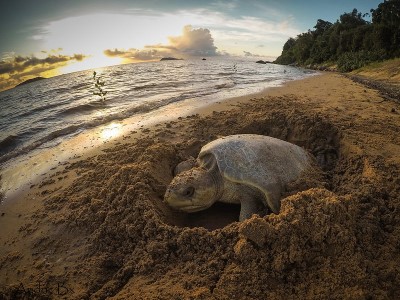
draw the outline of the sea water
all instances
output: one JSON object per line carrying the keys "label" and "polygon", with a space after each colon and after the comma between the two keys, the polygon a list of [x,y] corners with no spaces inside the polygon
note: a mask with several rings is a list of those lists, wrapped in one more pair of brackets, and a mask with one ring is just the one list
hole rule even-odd
{"label": "sea water", "polygon": [[97,91],[94,84],[93,70],[89,70],[67,74],[26,84],[0,93],[0,169],[2,169],[2,183],[7,182],[8,190],[14,179],[4,177],[8,176],[5,170],[13,167],[13,161],[23,161],[25,157],[32,157],[30,153],[47,150],[85,131],[120,120],[153,112],[166,110],[172,105],[183,102],[187,107],[259,92],[266,88],[276,86],[290,80],[300,79],[309,76],[312,72],[297,68],[272,64],[257,64],[253,61],[234,59],[209,58],[205,60],[198,59],[186,60],[174,60],[120,65],[96,69],[97,75],[106,85],[102,88],[107,92],[105,101],[92,93]]}

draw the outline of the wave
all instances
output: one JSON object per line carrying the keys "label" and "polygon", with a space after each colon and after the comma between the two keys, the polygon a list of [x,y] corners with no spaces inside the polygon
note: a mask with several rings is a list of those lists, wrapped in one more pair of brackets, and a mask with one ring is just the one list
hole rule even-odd
{"label": "wave", "polygon": [[[8,160],[16,157],[20,155],[25,154],[41,146],[46,143],[51,141],[57,138],[62,137],[76,132],[82,127],[78,125],[74,125],[58,130],[54,131],[44,137],[39,139],[40,140],[35,141],[28,145],[17,148],[21,142],[19,138],[15,137],[17,141],[13,143],[13,148],[9,147],[8,150],[0,154],[0,163],[3,163]],[[3,150],[3,147],[0,149]]]}
{"label": "wave", "polygon": [[226,88],[231,88],[235,86],[236,84],[233,82],[228,82],[226,83],[218,84],[214,87],[218,90]]}
{"label": "wave", "polygon": [[14,135],[9,135],[4,139],[0,141],[0,156],[10,151],[11,151],[17,147],[20,141],[18,136]]}
{"label": "wave", "polygon": [[132,89],[134,90],[141,90],[151,88],[153,88],[157,86],[157,84],[153,83],[149,84],[146,84],[141,86],[137,86]]}
{"label": "wave", "polygon": [[72,107],[66,109],[60,112],[59,111],[59,115],[67,115],[78,114],[89,113],[96,110],[103,109],[107,107],[103,102],[97,101],[98,102],[87,103]]}
{"label": "wave", "polygon": [[69,87],[59,87],[57,88],[56,88],[52,91],[59,94],[69,94],[71,92],[71,88]]}
{"label": "wave", "polygon": [[31,109],[18,115],[18,118],[24,118],[33,115],[37,113],[39,113],[43,111],[48,111],[52,109],[53,108],[58,107],[61,105],[58,103],[53,103],[55,104],[50,104],[44,105],[34,108]]}
{"label": "wave", "polygon": [[69,90],[73,90],[71,91],[76,90],[82,88],[91,86],[92,85],[87,82],[80,82],[82,83],[78,83],[70,87]]}
{"label": "wave", "polygon": [[184,83],[177,81],[167,81],[169,82],[159,83],[151,83],[133,87],[132,90],[138,91],[143,90],[147,90],[157,91],[166,88],[177,88],[180,86],[184,85]]}

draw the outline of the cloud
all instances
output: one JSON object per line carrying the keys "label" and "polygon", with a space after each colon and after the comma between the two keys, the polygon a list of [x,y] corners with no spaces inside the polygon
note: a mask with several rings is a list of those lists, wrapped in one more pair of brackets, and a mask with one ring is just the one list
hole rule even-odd
{"label": "cloud", "polygon": [[42,76],[45,72],[51,72],[74,61],[82,61],[87,57],[82,54],[65,55],[59,54],[49,54],[46,51],[47,57],[39,58],[35,56],[26,56],[16,55],[0,60],[0,80],[1,78],[0,90],[6,89],[16,85],[22,80],[30,79],[28,77]]}
{"label": "cloud", "polygon": [[158,60],[163,57],[170,56],[185,58],[196,56],[213,56],[220,55],[214,43],[211,33],[208,29],[201,28],[195,29],[192,26],[188,25],[183,28],[182,35],[168,37],[168,44],[145,45],[143,49],[137,49],[133,48],[126,50],[117,48],[104,50],[104,54],[110,57],[120,57],[132,61]]}
{"label": "cloud", "polygon": [[133,53],[137,51],[136,49],[131,49],[126,51],[124,50],[118,50],[116,47],[114,50],[108,49],[104,50],[104,54],[110,57],[117,57],[128,58],[132,57]]}
{"label": "cloud", "polygon": [[163,51],[158,51],[155,49],[145,49],[141,50],[132,48],[127,50],[114,48],[116,49],[112,50],[113,49],[107,49],[103,52],[106,56],[111,57],[119,57],[124,59],[128,61],[142,61],[157,60],[164,56],[162,56]]}
{"label": "cloud", "polygon": [[49,55],[44,58],[38,58],[34,56],[24,57],[19,55],[15,56],[11,59],[7,60],[0,60],[0,75],[8,73],[11,74],[18,73],[16,72],[23,73],[29,69],[40,65],[44,68],[48,70],[53,69],[60,66],[65,64],[70,61],[82,61],[86,56],[82,54],[75,54],[72,56],[64,55],[58,54],[60,55]]}
{"label": "cloud", "polygon": [[183,32],[181,36],[173,37],[169,37],[169,41],[171,46],[177,51],[190,56],[213,56],[217,55],[217,48],[214,44],[214,41],[209,30],[201,28],[197,29],[193,29],[191,25],[188,25],[183,28]]}
{"label": "cloud", "polygon": [[245,56],[250,57],[248,56],[253,56],[255,55],[248,51],[243,51],[244,55]]}
{"label": "cloud", "polygon": [[263,55],[255,54],[252,53],[248,51],[243,51],[245,57],[264,57]]}

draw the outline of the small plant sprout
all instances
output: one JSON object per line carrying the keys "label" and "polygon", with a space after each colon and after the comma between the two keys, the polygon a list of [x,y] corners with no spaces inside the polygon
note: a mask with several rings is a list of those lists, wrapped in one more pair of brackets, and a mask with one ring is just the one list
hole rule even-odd
{"label": "small plant sprout", "polygon": [[103,89],[105,85],[105,81],[101,81],[100,79],[100,75],[99,77],[96,77],[97,74],[96,71],[93,71],[93,79],[95,83],[95,87],[97,90],[93,92],[93,95],[96,95],[100,97],[103,102],[106,100],[105,96],[107,93],[108,92]]}

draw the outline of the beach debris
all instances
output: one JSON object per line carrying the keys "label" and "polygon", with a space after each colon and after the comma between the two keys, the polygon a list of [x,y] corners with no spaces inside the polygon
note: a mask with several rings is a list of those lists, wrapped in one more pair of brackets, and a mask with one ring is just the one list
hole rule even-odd
{"label": "beach debris", "polygon": [[266,136],[250,134],[242,134],[229,136],[217,139],[203,146],[195,162],[191,157],[188,162],[180,163],[175,170],[177,174],[169,185],[164,198],[167,204],[173,208],[186,212],[196,212],[207,209],[217,201],[227,203],[240,204],[241,208],[239,220],[243,221],[259,211],[261,207],[267,207],[275,213],[279,213],[280,207],[280,199],[286,185],[298,179],[302,173],[312,168],[312,158],[303,148],[282,140]]}

